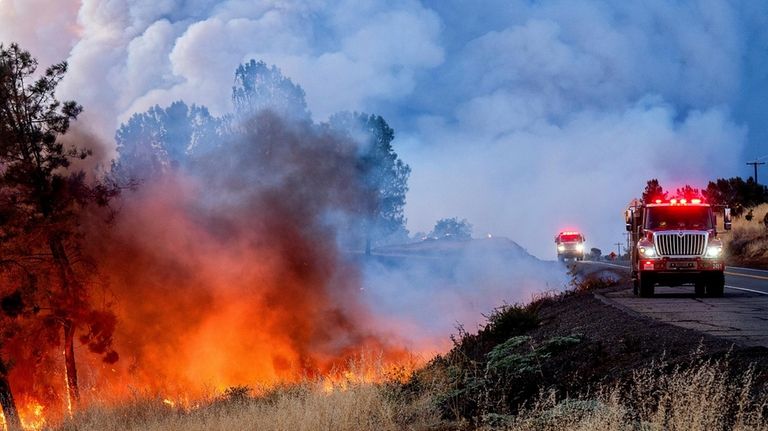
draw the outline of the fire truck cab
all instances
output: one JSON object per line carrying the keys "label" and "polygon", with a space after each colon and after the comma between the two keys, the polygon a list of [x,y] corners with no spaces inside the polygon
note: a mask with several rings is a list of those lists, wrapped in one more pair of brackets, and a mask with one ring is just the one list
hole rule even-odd
{"label": "fire truck cab", "polygon": [[568,259],[574,259],[578,261],[583,260],[585,255],[585,238],[581,233],[574,231],[562,231],[555,238],[558,260],[562,262]]}
{"label": "fire truck cab", "polygon": [[[696,295],[718,297],[724,294],[724,267],[723,244],[717,233],[717,220],[713,206],[700,199],[672,199],[668,200],[656,199],[651,204],[634,200],[626,210],[626,228],[630,235],[630,259],[634,293],[642,297],[653,297],[655,285],[674,286],[693,284]],[[731,229],[730,209],[720,207],[723,211],[723,227],[726,231]]]}

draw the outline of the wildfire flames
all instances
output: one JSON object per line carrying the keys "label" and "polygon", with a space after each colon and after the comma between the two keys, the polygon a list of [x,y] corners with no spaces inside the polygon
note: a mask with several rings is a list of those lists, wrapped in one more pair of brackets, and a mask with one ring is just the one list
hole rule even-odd
{"label": "wildfire flames", "polygon": [[[366,191],[355,181],[354,146],[337,137],[300,124],[288,125],[275,116],[263,115],[257,119],[252,132],[221,156],[212,156],[198,165],[198,175],[171,170],[123,196],[112,225],[86,222],[88,251],[100,259],[100,271],[105,281],[101,300],[115,312],[118,321],[113,346],[121,358],[114,364],[103,363],[98,355],[77,354],[82,401],[118,401],[137,391],[158,396],[169,408],[187,404],[190,399],[237,385],[268,385],[320,378],[327,391],[344,389],[349,382],[373,381],[387,374],[407,373],[415,367],[411,352],[401,347],[396,337],[376,331],[361,298],[361,277],[355,264],[339,250],[340,230],[366,203]],[[61,364],[47,364],[49,384],[31,387],[29,376],[11,370],[10,379],[27,399],[19,403],[25,429],[38,429],[46,423],[46,413],[58,417],[66,413],[66,392]],[[383,369],[354,369],[348,365],[363,352],[379,352]]]}

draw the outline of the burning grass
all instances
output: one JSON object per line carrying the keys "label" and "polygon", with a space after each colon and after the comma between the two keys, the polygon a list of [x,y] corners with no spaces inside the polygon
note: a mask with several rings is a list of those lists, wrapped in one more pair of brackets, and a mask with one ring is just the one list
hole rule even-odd
{"label": "burning grass", "polygon": [[405,399],[392,384],[351,382],[342,390],[328,391],[324,381],[317,380],[276,387],[256,395],[243,388],[235,388],[223,396],[202,401],[190,408],[170,405],[161,399],[136,399],[117,407],[107,407],[95,406],[81,412],[60,427],[60,431],[95,431],[140,430],[155,431],[178,430],[224,430],[247,429],[270,430],[384,430],[427,429],[440,421],[426,399],[420,400]]}

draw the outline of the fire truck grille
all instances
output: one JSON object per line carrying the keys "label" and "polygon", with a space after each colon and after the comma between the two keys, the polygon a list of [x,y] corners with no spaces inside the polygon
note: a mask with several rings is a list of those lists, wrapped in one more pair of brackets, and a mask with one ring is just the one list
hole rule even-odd
{"label": "fire truck grille", "polygon": [[656,248],[660,256],[700,256],[704,254],[707,240],[707,233],[699,232],[693,233],[669,232],[655,233],[655,242]]}

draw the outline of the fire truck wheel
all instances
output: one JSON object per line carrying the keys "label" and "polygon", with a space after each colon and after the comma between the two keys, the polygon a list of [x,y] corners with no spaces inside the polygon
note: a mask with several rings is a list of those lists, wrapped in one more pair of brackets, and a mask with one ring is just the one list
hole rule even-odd
{"label": "fire truck wheel", "polygon": [[703,277],[695,281],[695,296],[697,297],[701,297],[705,296],[705,293],[706,281]]}
{"label": "fire truck wheel", "polygon": [[638,274],[639,284],[639,297],[652,297],[654,294],[654,282],[649,274]]}
{"label": "fire truck wheel", "polygon": [[632,279],[633,285],[633,293],[636,297],[638,295],[639,291],[639,282],[637,277],[636,277]]}
{"label": "fire truck wheel", "polygon": [[707,296],[712,297],[722,297],[724,294],[724,274],[720,273],[709,276],[706,285],[706,290]]}

